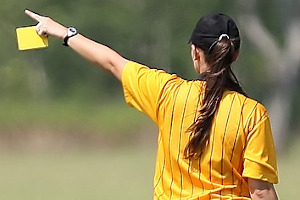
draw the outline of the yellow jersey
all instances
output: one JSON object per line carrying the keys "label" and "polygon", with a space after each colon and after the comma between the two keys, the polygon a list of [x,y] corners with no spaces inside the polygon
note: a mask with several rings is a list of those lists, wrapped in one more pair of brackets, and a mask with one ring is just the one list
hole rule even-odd
{"label": "yellow jersey", "polygon": [[200,159],[184,159],[184,149],[190,138],[189,128],[197,119],[205,95],[205,82],[200,80],[188,81],[174,75],[166,73],[162,70],[152,69],[129,60],[124,69],[122,75],[122,83],[126,102],[131,106],[147,115],[157,124],[159,131],[156,164],[153,187],[154,191],[153,200],[186,199],[250,199],[247,177],[274,183],[278,183],[276,156],[268,113],[263,105],[234,91],[225,91],[213,120],[208,145]]}

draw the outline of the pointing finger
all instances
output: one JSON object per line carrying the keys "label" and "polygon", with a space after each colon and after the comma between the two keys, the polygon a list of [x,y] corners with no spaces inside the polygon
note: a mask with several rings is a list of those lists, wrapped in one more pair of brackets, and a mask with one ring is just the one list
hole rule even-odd
{"label": "pointing finger", "polygon": [[25,10],[25,13],[30,17],[38,22],[42,21],[43,17],[44,16],[41,16],[31,11],[27,10]]}

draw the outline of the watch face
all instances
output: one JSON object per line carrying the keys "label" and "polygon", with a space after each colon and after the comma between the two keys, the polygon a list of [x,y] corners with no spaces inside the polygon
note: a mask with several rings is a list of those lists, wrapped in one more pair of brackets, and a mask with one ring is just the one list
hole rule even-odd
{"label": "watch face", "polygon": [[77,34],[77,30],[73,27],[69,27],[71,28],[68,28],[68,35],[69,37],[74,35]]}
{"label": "watch face", "polygon": [[70,28],[70,32],[75,33],[76,33],[76,29],[72,27]]}

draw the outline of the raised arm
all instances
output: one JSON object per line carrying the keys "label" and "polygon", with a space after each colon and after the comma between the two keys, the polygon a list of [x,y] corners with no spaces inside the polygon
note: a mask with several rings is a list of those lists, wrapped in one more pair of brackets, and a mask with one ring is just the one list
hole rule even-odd
{"label": "raised arm", "polygon": [[250,190],[251,198],[253,200],[278,200],[278,198],[274,187],[273,184],[268,182],[254,179],[248,178],[249,190]]}
{"label": "raised arm", "polygon": [[[121,81],[123,69],[128,60],[123,57],[113,50],[106,46],[91,40],[87,38],[80,34],[78,34],[68,39],[68,45],[76,52],[84,58],[94,64],[112,73],[115,77]],[[67,34],[67,28],[48,17],[45,17],[28,10],[25,10],[25,13],[33,19],[38,22],[36,28],[39,35],[44,36],[52,36],[57,38],[63,40]]]}

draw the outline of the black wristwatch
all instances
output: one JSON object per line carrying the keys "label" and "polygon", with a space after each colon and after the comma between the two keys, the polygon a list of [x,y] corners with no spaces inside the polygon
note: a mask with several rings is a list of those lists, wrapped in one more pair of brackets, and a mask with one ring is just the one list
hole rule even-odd
{"label": "black wristwatch", "polygon": [[68,40],[72,37],[78,34],[77,30],[73,27],[69,27],[67,30],[67,34],[64,38],[64,42],[63,45],[66,46],[70,46],[68,44]]}

